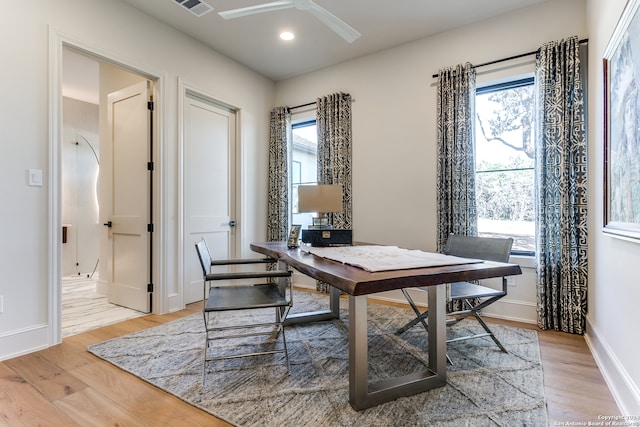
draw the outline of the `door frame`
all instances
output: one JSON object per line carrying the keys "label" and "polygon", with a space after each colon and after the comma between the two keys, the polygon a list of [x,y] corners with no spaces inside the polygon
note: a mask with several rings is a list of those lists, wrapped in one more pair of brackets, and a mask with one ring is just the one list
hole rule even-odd
{"label": "door frame", "polygon": [[153,264],[154,274],[153,313],[165,313],[167,308],[164,285],[166,274],[165,252],[160,243],[164,241],[165,221],[167,208],[162,197],[165,185],[164,172],[166,168],[164,152],[166,151],[165,140],[161,131],[164,127],[162,97],[165,80],[161,77],[162,73],[149,70],[106,52],[61,32],[49,26],[48,72],[49,86],[49,130],[48,175],[49,184],[47,237],[48,245],[48,345],[52,346],[62,342],[62,302],[61,297],[62,275],[62,235],[61,208],[62,204],[61,177],[61,147],[63,123],[62,111],[62,76],[63,48],[74,49],[82,54],[141,75],[153,82],[153,95],[155,114],[152,132],[154,143],[155,184],[151,196],[153,203],[153,209],[156,213],[153,244]]}
{"label": "door frame", "polygon": [[236,193],[235,202],[235,211],[239,226],[236,226],[233,234],[235,253],[229,255],[235,258],[239,257],[240,249],[240,242],[242,242],[243,225],[242,196],[244,194],[243,187],[241,163],[242,156],[241,109],[231,103],[209,94],[181,78],[178,78],[178,183],[179,192],[178,203],[178,246],[177,250],[178,260],[177,273],[180,283],[176,293],[168,295],[169,312],[185,308],[185,284],[186,278],[185,257],[188,256],[186,245],[185,226],[185,140],[184,136],[185,128],[184,124],[185,120],[187,98],[191,97],[232,110],[236,114],[235,127],[236,138],[234,175]]}

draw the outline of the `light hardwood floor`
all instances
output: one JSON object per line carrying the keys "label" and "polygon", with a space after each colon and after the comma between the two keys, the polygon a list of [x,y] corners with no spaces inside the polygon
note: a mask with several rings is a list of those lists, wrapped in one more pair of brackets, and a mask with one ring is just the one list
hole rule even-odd
{"label": "light hardwood floor", "polygon": [[[86,350],[87,345],[164,323],[199,311],[201,304],[193,304],[180,312],[161,316],[149,315],[66,338],[57,346],[0,363],[0,426],[23,426],[228,426],[228,424],[209,415],[89,354]],[[617,415],[619,411],[582,337],[550,331],[539,331],[534,325],[486,319],[495,322],[538,331],[543,365],[545,388],[550,425],[568,421],[598,421],[598,415]]]}
{"label": "light hardwood floor", "polygon": [[62,338],[66,337],[141,316],[146,314],[110,303],[106,296],[100,295],[96,293],[97,275],[93,277],[75,276],[63,277],[61,290],[62,308]]}

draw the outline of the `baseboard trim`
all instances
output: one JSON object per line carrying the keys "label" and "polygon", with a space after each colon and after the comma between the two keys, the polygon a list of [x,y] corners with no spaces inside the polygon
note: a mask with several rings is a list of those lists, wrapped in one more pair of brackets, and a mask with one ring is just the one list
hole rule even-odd
{"label": "baseboard trim", "polygon": [[517,322],[536,325],[537,321],[526,318],[502,315],[493,313],[482,313],[482,318],[492,318],[504,320]]}
{"label": "baseboard trim", "polygon": [[506,297],[494,303],[482,310],[482,315],[485,317],[490,317],[512,321],[515,321],[530,324],[537,324],[537,308],[536,304],[528,301],[509,299],[508,294]]}
{"label": "baseboard trim", "polygon": [[6,360],[44,349],[49,346],[48,331],[48,325],[44,324],[40,324],[32,327],[8,332],[0,335],[0,361]]}
{"label": "baseboard trim", "polygon": [[597,327],[591,323],[590,319],[587,315],[587,332],[584,336],[587,344],[605,380],[622,415],[628,415],[628,416],[640,414],[640,390],[637,384],[635,384],[611,348],[606,341]]}
{"label": "baseboard trim", "polygon": [[175,293],[168,295],[168,312],[171,313],[181,310],[186,307],[185,306],[182,301],[182,299],[180,295],[176,293]]}
{"label": "baseboard trim", "polygon": [[96,279],[96,294],[101,295],[107,296],[108,294],[108,284],[106,280],[102,280],[98,279],[97,281]]}

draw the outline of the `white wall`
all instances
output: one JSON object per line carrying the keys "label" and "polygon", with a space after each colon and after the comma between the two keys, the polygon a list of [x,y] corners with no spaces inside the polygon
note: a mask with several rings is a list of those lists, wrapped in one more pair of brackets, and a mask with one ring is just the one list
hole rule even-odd
{"label": "white wall", "polygon": [[[298,105],[314,100],[319,96],[338,91],[349,92],[355,100],[353,107],[353,219],[355,240],[395,245],[433,251],[436,247],[436,80],[431,76],[444,67],[466,62],[477,64],[536,50],[545,42],[575,35],[586,37],[586,9],[584,0],[556,0],[457,30],[444,33],[399,47],[277,83],[276,105]],[[485,312],[499,317],[534,322],[536,317],[535,276],[532,259],[512,259],[525,267],[506,297]],[[536,57],[528,57],[521,60],[478,69],[478,83],[533,71]],[[403,297],[397,293],[385,295],[390,298]]]}
{"label": "white wall", "polygon": [[[0,316],[0,360],[51,345],[57,340],[50,328],[55,309],[50,311],[49,296],[50,272],[60,273],[59,258],[54,258],[50,240],[60,224],[50,224],[50,196],[56,199],[50,173],[59,173],[59,164],[49,164],[50,154],[57,163],[56,152],[50,153],[50,140],[57,142],[60,132],[55,121],[50,125],[50,117],[60,113],[61,100],[49,101],[50,90],[59,92],[58,82],[49,83],[50,74],[60,78],[61,44],[65,42],[114,60],[144,74],[158,78],[159,121],[157,177],[157,238],[161,240],[158,256],[163,261],[156,282],[162,291],[160,310],[176,309],[166,304],[167,295],[181,285],[177,262],[180,248],[178,166],[180,139],[178,132],[179,78],[211,97],[240,109],[240,126],[242,162],[242,212],[238,222],[242,236],[241,247],[247,256],[249,241],[265,239],[266,233],[266,185],[268,126],[269,112],[273,105],[275,87],[272,82],[116,0],[36,0],[28,2],[3,2],[0,17],[0,49],[3,65],[0,69],[0,195],[2,199],[0,258],[0,293],[5,307]],[[43,187],[27,187],[28,168],[42,169],[45,177]],[[53,218],[60,223],[60,211],[53,213]]]}
{"label": "white wall", "polygon": [[603,75],[602,60],[605,49],[626,4],[626,0],[588,0],[589,55],[590,59],[589,80],[589,259],[588,329],[586,338],[612,390],[620,408],[624,414],[640,414],[640,341],[635,317],[640,299],[640,286],[637,267],[640,261],[640,244],[609,237],[602,232],[603,216],[603,137],[604,133],[603,94]]}
{"label": "white wall", "polygon": [[99,209],[97,186],[99,167],[100,142],[98,124],[98,105],[71,98],[63,97],[63,136],[60,142],[61,162],[61,215],[63,227],[67,228],[67,240],[62,246],[62,276],[91,275],[96,269],[99,257],[99,240],[102,226],[99,221]]}
{"label": "white wall", "polygon": [[[640,346],[634,316],[640,296],[640,285],[636,266],[640,260],[640,245],[602,234],[603,190],[603,88],[602,55],[627,0],[559,0],[382,52],[277,84],[276,105],[295,105],[313,100],[318,96],[341,90],[351,93],[357,101],[353,104],[354,174],[354,239],[431,250],[435,249],[435,152],[435,90],[431,76],[440,68],[464,62],[479,63],[538,49],[542,43],[574,35],[589,38],[588,88],[589,152],[589,287],[586,339],[624,415],[640,414]],[[525,267],[523,276],[518,277],[516,288],[510,288],[508,297],[523,303],[520,314],[510,312],[520,304],[507,304],[498,308],[502,317],[531,316],[530,303],[535,304],[535,276],[532,269]],[[510,74],[515,68],[495,72],[490,68],[479,70],[479,81]]]}

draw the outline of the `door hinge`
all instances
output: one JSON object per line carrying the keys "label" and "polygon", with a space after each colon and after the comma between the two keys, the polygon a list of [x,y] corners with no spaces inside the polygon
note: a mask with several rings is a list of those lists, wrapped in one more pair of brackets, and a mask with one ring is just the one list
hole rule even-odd
{"label": "door hinge", "polygon": [[149,283],[147,286],[147,292],[152,292],[154,291],[154,287],[153,283]]}
{"label": "door hinge", "polygon": [[149,171],[153,171],[154,169],[154,162],[149,162],[148,161],[147,168]]}
{"label": "door hinge", "polygon": [[148,224],[147,227],[147,231],[150,232],[154,232],[154,224]]}
{"label": "door hinge", "polygon": [[154,103],[153,101],[149,101],[148,104],[148,110],[153,111],[154,109]]}

